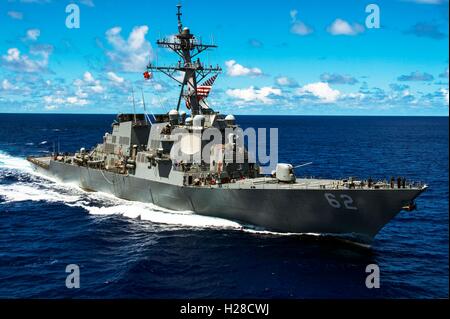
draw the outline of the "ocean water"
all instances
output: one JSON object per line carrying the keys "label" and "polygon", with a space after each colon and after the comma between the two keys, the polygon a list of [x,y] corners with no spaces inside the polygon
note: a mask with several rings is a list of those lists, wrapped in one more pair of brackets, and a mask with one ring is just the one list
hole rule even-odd
{"label": "ocean water", "polygon": [[[412,180],[426,182],[431,188],[417,200],[418,211],[401,213],[381,231],[370,249],[360,247],[320,237],[276,234],[227,220],[196,215],[191,212],[175,212],[151,205],[120,200],[105,194],[85,192],[73,185],[63,184],[36,175],[25,160],[26,155],[51,153],[54,141],[64,151],[72,152],[81,147],[91,148],[111,126],[113,115],[27,115],[1,114],[0,119],[0,298],[357,298],[448,298],[448,253],[449,249],[448,216],[448,118],[404,117],[365,117],[239,116],[238,121],[244,127],[279,127],[279,157],[281,162],[315,163],[297,170],[297,175],[338,178],[352,176],[382,178],[400,175]],[[67,264],[77,264],[80,268],[80,289],[67,289],[65,285]],[[365,285],[367,264],[377,264],[380,269],[380,289],[368,289]]]}

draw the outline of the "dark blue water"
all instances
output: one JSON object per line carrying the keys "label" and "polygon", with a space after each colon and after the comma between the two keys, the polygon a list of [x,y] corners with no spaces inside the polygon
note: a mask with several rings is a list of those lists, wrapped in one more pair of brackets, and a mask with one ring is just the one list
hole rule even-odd
{"label": "dark blue water", "polygon": [[[411,213],[403,212],[381,231],[371,249],[364,249],[330,240],[323,240],[313,237],[287,236],[242,230],[233,222],[168,211],[147,205],[122,201],[99,194],[87,193],[69,185],[61,185],[32,174],[23,158],[29,154],[43,154],[53,151],[53,141],[60,141],[61,150],[70,151],[95,145],[110,128],[113,115],[0,115],[0,298],[36,297],[129,298],[239,298],[243,297],[280,298],[421,298],[448,297],[448,118],[360,117],[237,117],[243,127],[278,127],[280,138],[280,161],[298,163],[315,162],[299,171],[298,175],[339,178],[353,176],[382,178],[404,174],[408,179],[427,182],[431,187],[417,202],[419,210]],[[69,290],[65,286],[65,266],[76,263],[81,269],[81,288]],[[381,272],[381,289],[367,289],[365,285],[367,264],[378,264]]]}

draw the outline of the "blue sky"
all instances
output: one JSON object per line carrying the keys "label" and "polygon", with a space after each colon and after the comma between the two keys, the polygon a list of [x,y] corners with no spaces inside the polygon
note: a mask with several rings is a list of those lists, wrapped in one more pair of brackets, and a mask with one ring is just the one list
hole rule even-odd
{"label": "blue sky", "polygon": [[[224,113],[251,114],[360,115],[448,115],[448,0],[332,1],[292,0],[278,1],[226,1],[208,2],[197,0],[184,0],[183,5],[183,23],[205,42],[214,41],[220,48],[203,53],[203,62],[220,65],[223,69],[209,97],[210,106]],[[177,100],[178,86],[162,74],[156,74],[152,80],[144,81],[142,76],[146,63],[168,64],[178,62],[175,55],[156,46],[155,39],[173,35],[177,31],[175,0],[164,1],[60,0],[0,0],[0,112],[97,113],[131,112],[132,108],[130,98],[133,87],[139,100],[143,88],[148,107],[155,113],[165,112],[173,108]],[[380,8],[380,28],[367,28],[365,7],[372,2]],[[80,10],[80,28],[66,28],[66,5],[76,3]]]}

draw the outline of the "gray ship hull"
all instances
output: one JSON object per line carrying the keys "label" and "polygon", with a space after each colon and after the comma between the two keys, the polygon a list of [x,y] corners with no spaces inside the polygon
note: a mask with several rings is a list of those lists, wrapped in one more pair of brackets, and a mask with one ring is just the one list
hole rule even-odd
{"label": "gray ship hull", "polygon": [[[270,231],[294,233],[314,233],[349,237],[359,242],[370,244],[378,232],[408,204],[412,202],[425,189],[375,189],[371,190],[345,189],[340,190],[310,189],[239,189],[181,186],[135,177],[131,175],[123,175],[96,169],[50,161],[47,167],[34,166],[42,173],[62,181],[76,183],[83,189],[108,193],[127,200],[150,203],[173,210],[191,210],[198,214],[234,220],[261,227]],[[352,197],[355,209],[349,210],[342,207],[332,207],[325,197],[326,193],[340,199],[341,195]]]}

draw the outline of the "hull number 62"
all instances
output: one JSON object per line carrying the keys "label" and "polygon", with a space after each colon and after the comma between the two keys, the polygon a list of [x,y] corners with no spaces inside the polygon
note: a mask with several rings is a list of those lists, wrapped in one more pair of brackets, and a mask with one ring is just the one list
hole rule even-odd
{"label": "hull number 62", "polygon": [[327,200],[329,205],[334,208],[338,209],[343,207],[344,208],[350,210],[357,210],[357,207],[354,206],[354,202],[352,198],[348,195],[344,194],[341,194],[337,200],[336,196],[330,193],[325,193],[324,195]]}

